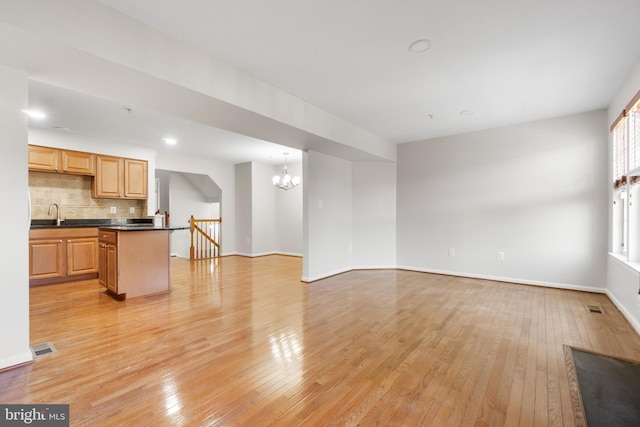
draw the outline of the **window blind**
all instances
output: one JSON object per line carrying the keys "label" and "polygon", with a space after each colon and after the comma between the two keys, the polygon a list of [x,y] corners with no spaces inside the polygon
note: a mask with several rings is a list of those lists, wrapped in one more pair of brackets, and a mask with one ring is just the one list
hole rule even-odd
{"label": "window blind", "polygon": [[612,131],[613,151],[613,177],[614,187],[617,188],[626,184],[627,165],[626,124],[626,117],[622,117],[615,126]]}
{"label": "window blind", "polygon": [[[614,188],[618,188],[630,183],[640,182],[640,90],[627,105],[616,119],[611,126],[611,130],[613,147],[613,178]],[[631,178],[627,177],[630,171],[635,175]]]}
{"label": "window blind", "polygon": [[629,149],[629,170],[633,170],[640,167],[640,101],[632,107],[627,116],[628,135],[629,139],[628,143]]}

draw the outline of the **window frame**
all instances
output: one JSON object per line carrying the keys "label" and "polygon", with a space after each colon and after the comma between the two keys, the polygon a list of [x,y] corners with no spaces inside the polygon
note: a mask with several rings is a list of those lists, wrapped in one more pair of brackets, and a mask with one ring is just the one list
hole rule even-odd
{"label": "window frame", "polygon": [[639,90],[610,127],[612,150],[611,164],[612,168],[613,191],[612,246],[613,253],[624,256],[627,261],[640,262],[640,233],[631,225],[640,222],[640,211],[632,204],[632,198],[634,194],[638,195],[638,188],[633,184],[640,183],[640,92]]}

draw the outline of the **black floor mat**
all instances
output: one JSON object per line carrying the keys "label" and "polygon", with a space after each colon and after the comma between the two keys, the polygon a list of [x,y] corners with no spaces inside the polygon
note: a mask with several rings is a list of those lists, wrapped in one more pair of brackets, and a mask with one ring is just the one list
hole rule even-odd
{"label": "black floor mat", "polygon": [[[575,373],[569,372],[570,381],[575,376],[579,393],[577,397],[578,402],[574,402],[574,409],[581,405],[588,427],[609,427],[613,426],[628,427],[640,426],[640,364],[634,362],[597,354],[583,350],[567,347],[564,351],[568,350],[567,359],[569,371],[573,368]],[[576,421],[579,426],[580,416],[576,412]]]}

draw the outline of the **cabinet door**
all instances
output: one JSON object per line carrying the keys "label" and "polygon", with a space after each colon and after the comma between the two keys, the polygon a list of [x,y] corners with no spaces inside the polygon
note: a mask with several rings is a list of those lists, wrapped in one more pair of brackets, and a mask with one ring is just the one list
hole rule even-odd
{"label": "cabinet door", "polygon": [[100,242],[99,245],[99,259],[98,280],[100,285],[106,288],[107,286],[108,262],[107,253],[108,245],[104,243]]}
{"label": "cabinet door", "polygon": [[111,291],[116,294],[118,293],[117,278],[118,278],[117,265],[117,248],[114,244],[109,244],[106,248],[106,257],[107,275],[106,280],[107,288]]}
{"label": "cabinet door", "polygon": [[128,198],[147,199],[148,195],[148,186],[147,184],[148,180],[147,161],[128,159],[124,159],[124,196]]}
{"label": "cabinet door", "polygon": [[51,240],[32,240],[29,244],[29,266],[30,264],[29,278],[34,279],[57,278],[64,277],[64,263],[63,240],[53,239]]}
{"label": "cabinet door", "polygon": [[64,173],[86,175],[95,175],[95,156],[90,153],[71,151],[64,150],[61,153],[62,170]]}
{"label": "cabinet door", "polygon": [[71,276],[81,274],[94,273],[98,271],[98,238],[79,238],[77,239],[69,239],[67,242],[67,275]]}
{"label": "cabinet door", "polygon": [[93,182],[93,196],[97,198],[118,198],[122,196],[122,159],[113,157],[103,156],[96,156],[96,173]]}
{"label": "cabinet door", "polygon": [[56,172],[59,170],[59,164],[60,150],[55,148],[36,146],[29,145],[28,150],[28,166],[29,170],[41,171]]}

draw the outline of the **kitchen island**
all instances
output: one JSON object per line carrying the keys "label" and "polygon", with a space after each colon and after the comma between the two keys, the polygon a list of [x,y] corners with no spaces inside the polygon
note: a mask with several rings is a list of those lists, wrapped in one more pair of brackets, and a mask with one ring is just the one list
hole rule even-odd
{"label": "kitchen island", "polygon": [[170,277],[169,228],[148,226],[99,227],[99,264],[98,279],[100,284],[106,288],[106,292],[118,300],[146,295],[158,294],[169,291]]}
{"label": "kitchen island", "polygon": [[[36,220],[32,221],[31,238],[31,272],[32,284],[48,283],[89,277],[92,272],[102,286],[106,288],[106,293],[118,300],[140,296],[157,294],[168,292],[170,288],[170,261],[169,235],[172,230],[188,229],[188,227],[174,227],[154,226],[152,221],[145,219],[127,221],[95,220],[64,220],[61,225]],[[69,273],[58,274],[58,270],[63,271],[70,270],[73,265],[76,271],[85,275],[72,277]],[[58,238],[58,234],[84,238],[68,239],[65,251],[65,240]]]}

